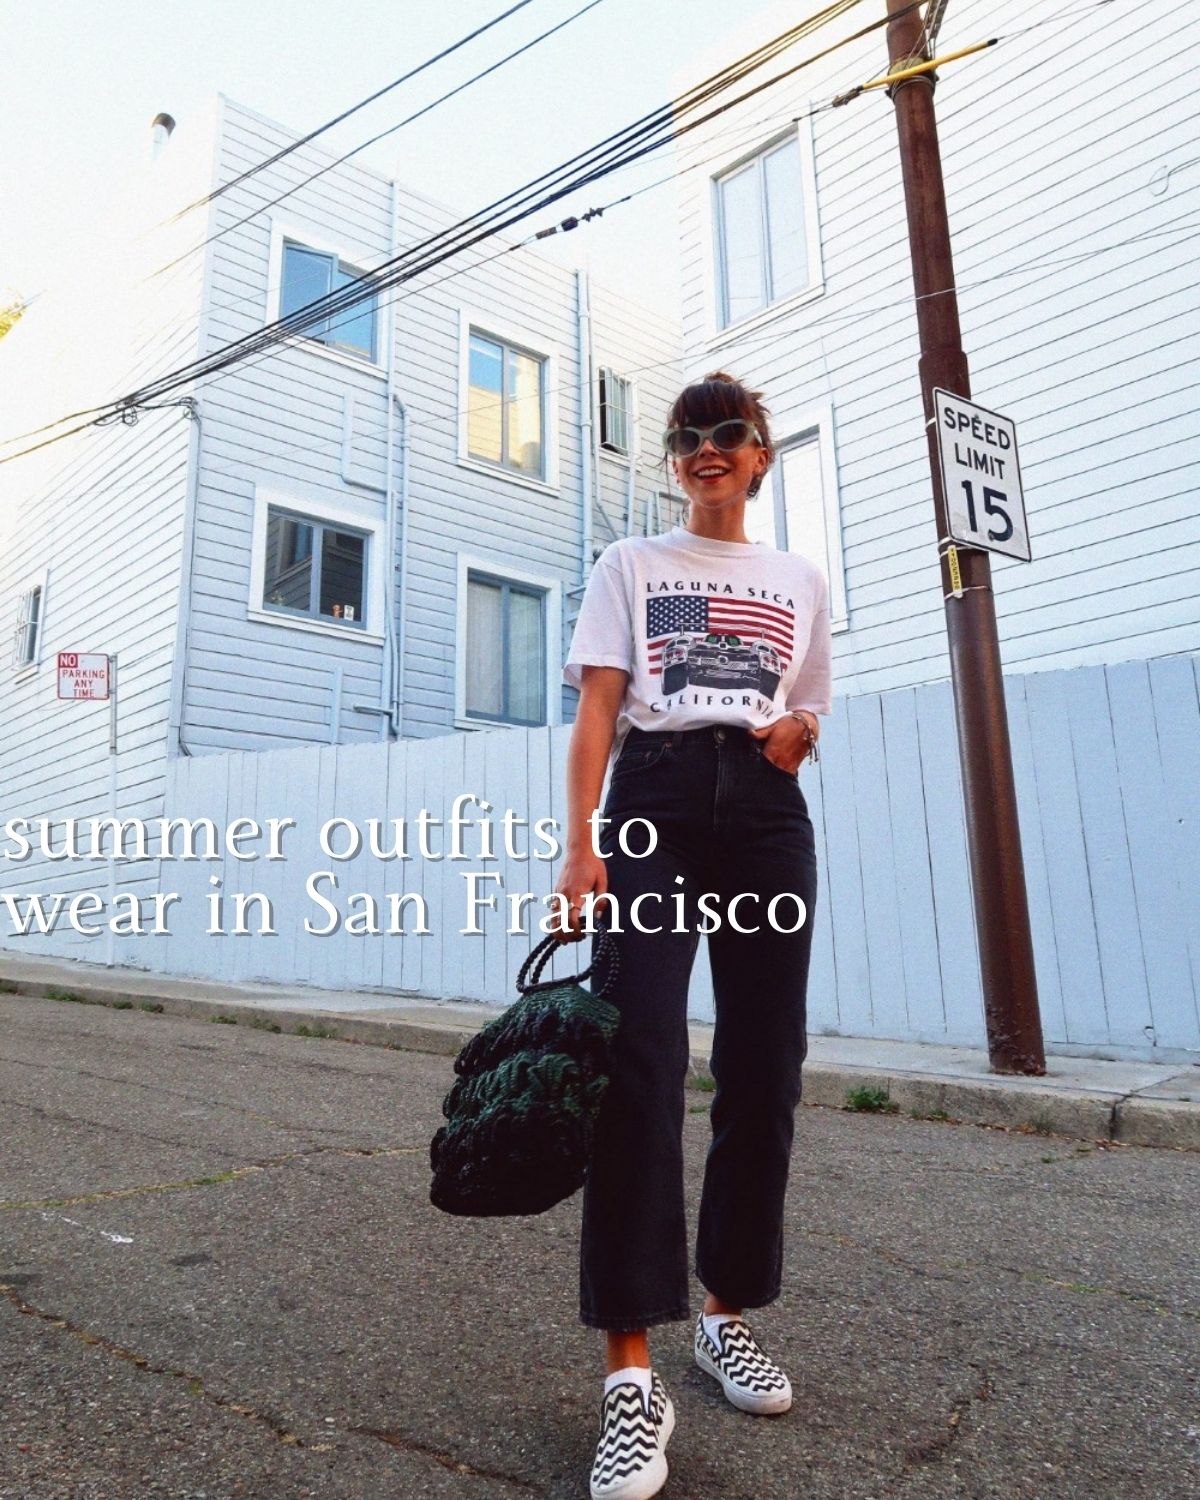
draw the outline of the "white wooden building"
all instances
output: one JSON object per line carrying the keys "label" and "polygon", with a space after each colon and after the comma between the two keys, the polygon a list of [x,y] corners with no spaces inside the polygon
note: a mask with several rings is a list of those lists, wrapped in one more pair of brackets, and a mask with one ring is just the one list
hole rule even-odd
{"label": "white wooden building", "polygon": [[[0,671],[0,785],[5,816],[157,816],[174,758],[302,746],[341,746],[564,722],[576,693],[562,683],[561,665],[592,557],[616,536],[670,524],[657,436],[679,381],[679,324],[539,252],[495,238],[324,326],[187,389],[193,404],[142,412],[136,426],[92,427],[0,470],[0,639],[12,648]],[[296,141],[295,133],[223,98],[207,119],[184,123],[133,171],[101,227],[106,258],[81,234],[78,280],[37,300],[0,348],[6,435],[103,402],[244,336],[455,223],[460,215],[353,161],[303,182],[333,155],[309,146],[176,221],[175,212]],[[54,666],[60,649],[117,655],[119,753],[109,765],[107,705],[57,701]],[[3,870],[6,889],[93,889],[96,870],[34,861]],[[80,952],[97,944],[64,933],[20,939],[27,950]],[[155,883],[144,864],[117,865],[113,882],[147,890]],[[118,944],[127,962],[146,963],[144,949]]]}
{"label": "white wooden building", "polygon": [[[952,0],[935,50],[940,54],[997,37],[998,46],[940,69],[936,98],[962,328],[977,403],[1016,418],[1034,558],[1029,564],[993,555],[992,569],[1044,1024],[1052,1045],[1194,1055],[1200,1047],[1200,858],[1200,521],[1195,500],[1200,448],[1200,302],[1193,241],[1200,198],[1200,135],[1187,65],[1200,38],[1200,12],[1168,1],[1068,8],[1060,14],[1035,0]],[[782,454],[747,529],[823,563],[833,598],[836,702],[812,788],[820,807],[827,924],[818,931],[813,1001],[819,1024],[840,1033],[981,1039],[981,1018],[944,616],[917,361],[917,335],[894,110],[882,89],[835,108],[834,98],[887,71],[887,41],[880,29],[717,118],[680,142],[685,374],[725,367],[765,392]],[[793,6],[767,7],[710,58],[714,69],[796,23]],[[863,7],[802,41],[765,72],[781,72],[875,19]]]}

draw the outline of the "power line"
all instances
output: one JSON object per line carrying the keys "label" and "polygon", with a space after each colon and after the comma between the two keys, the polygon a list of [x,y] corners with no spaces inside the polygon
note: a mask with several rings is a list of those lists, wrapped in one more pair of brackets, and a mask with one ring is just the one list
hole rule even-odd
{"label": "power line", "polygon": [[[860,0],[834,0],[822,10],[723,69],[672,102],[653,111],[619,131],[450,227],[419,242],[367,275],[360,276],[342,288],[170,375],[158,378],[125,397],[75,412],[6,441],[10,443],[51,431],[65,423],[145,400],[252,354],[375,295],[377,291],[414,276],[594,180],[631,162],[674,137],[671,131],[650,146],[634,149],[640,137],[669,127],[677,115],[695,108],[777,55],[805,35],[852,8]],[[673,133],[683,134],[774,83],[888,23],[884,17],[776,77]],[[592,168],[530,206],[527,201],[540,189],[579,165]],[[0,461],[6,462],[47,445],[40,443]],[[504,208],[528,204],[505,220],[500,216]],[[405,265],[423,251],[428,258],[415,266]],[[484,227],[470,239],[463,240],[482,220]],[[77,427],[57,436],[66,438],[81,429]],[[908,10],[917,10],[922,0],[915,0]]]}
{"label": "power line", "polygon": [[[1185,243],[1200,227],[1200,222],[1182,222],[1198,211],[1192,208],[1172,223],[1085,250],[1063,254],[1051,250],[997,273],[924,294],[920,300],[931,300],[954,293],[960,294],[1025,274],[1037,275],[1087,261],[1134,244],[1168,235],[1178,235],[1177,243]],[[846,325],[886,315],[911,304],[913,295],[898,289],[896,300],[889,302],[874,301],[838,311],[804,323],[804,334],[839,323]],[[740,341],[739,353],[754,352],[778,341],[778,331],[771,330]],[[329,443],[294,445],[269,456],[274,461],[298,454],[329,452]],[[456,406],[440,417],[434,416],[424,423],[424,429],[452,428],[463,414]],[[665,360],[628,368],[624,374],[635,376],[683,362],[679,356]],[[565,384],[525,399],[539,399],[544,394],[557,394],[574,389],[574,385]],[[476,403],[472,409],[481,410],[504,405],[500,402]],[[236,470],[211,467],[209,472],[234,474]],[[408,293],[391,300],[398,301],[416,293]],[[816,356],[809,363],[818,363]]]}
{"label": "power line", "polygon": [[[428,237],[370,274],[360,276],[336,291],[199,360],[132,393],[119,404],[134,405],[251,354],[373,297],[378,291],[396,285],[528,217],[532,213],[644,156],[668,139],[678,138],[793,74],[888,23],[886,16],[685,124],[672,123],[763,64],[761,54],[781,51],[781,37],[707,81],[679,102],[646,117],[509,194],[445,231]],[[854,5],[859,0],[835,0],[834,4],[793,31],[810,30]],[[648,143],[642,137],[661,133],[666,126],[666,136]],[[564,183],[562,179],[575,167],[578,174]],[[916,10],[921,0],[915,0],[908,10]],[[535,203],[528,201],[549,188]],[[492,221],[477,222],[488,214]],[[427,258],[413,262],[422,252]]]}
{"label": "power line", "polygon": [[[154,391],[161,393],[185,383],[191,379],[201,379],[218,374],[220,370],[250,357],[261,349],[268,354],[279,344],[289,342],[294,333],[302,332],[303,326],[321,317],[329,316],[331,312],[349,311],[350,308],[366,298],[375,296],[380,288],[398,284],[403,281],[409,280],[443,262],[459,249],[469,248],[481,239],[488,237],[488,233],[476,235],[476,238],[456,247],[451,247],[442,254],[432,256],[422,264],[405,268],[398,274],[393,273],[386,278],[380,276],[378,271],[357,279],[368,284],[365,292],[356,296],[351,300],[345,300],[341,306],[331,308],[326,312],[326,305],[341,300],[337,297],[321,299],[316,303],[310,305],[267,329],[257,330],[255,334],[233,344],[209,357],[207,369],[196,369],[202,362],[197,362],[172,376],[160,377],[160,382],[146,386],[140,394],[146,399]],[[784,78],[789,76],[803,67],[816,60],[816,58],[807,58],[795,67],[780,75],[769,80],[736,99],[712,111],[701,119],[693,122],[671,136],[640,148],[624,159],[612,162],[602,168],[593,171],[545,201],[552,201],[583,183],[588,182],[631,163],[671,142],[677,136],[697,127],[708,120],[741,102]],[[718,75],[714,75],[714,79],[726,78],[731,75],[735,79],[750,70],[744,66],[749,59],[759,58],[764,53],[774,54],[795,38],[796,34],[824,23],[830,18],[830,13],[848,9],[853,0],[849,2],[829,7],[827,12],[818,14],[783,36],[764,46],[738,63],[732,64]],[[882,24],[886,24],[887,18],[866,28],[816,56],[825,56],[829,53],[858,39]],[[622,202],[670,179],[665,178],[656,183],[649,184],[633,193],[615,201]],[[694,95],[702,96],[706,87],[712,84],[713,80],[706,80],[704,84],[700,85],[682,98],[686,99]],[[131,398],[126,398],[124,402],[109,403],[114,410],[127,410],[134,404]],[[253,346],[238,354],[236,359],[222,360],[221,356],[237,350],[248,342]],[[410,249],[406,254],[410,255],[428,245],[435,244],[439,236],[431,236],[429,240]],[[529,243],[529,239],[503,249],[499,254],[506,254],[513,250]],[[1093,9],[1102,4],[1111,3],[1111,0],[1092,0],[1092,3],[1082,9]],[[381,271],[402,262],[406,259],[402,255],[391,262],[386,262]],[[73,428],[67,433],[58,434],[62,437],[73,435],[89,424],[85,423],[80,427]],[[602,209],[592,210],[583,217],[588,218],[606,211]],[[632,127],[628,127],[625,132],[618,132],[615,137],[609,137],[610,141],[628,133]],[[39,442],[34,448],[23,450],[23,452],[30,452],[47,445]],[[107,408],[93,408],[89,413],[78,413],[74,415],[89,415],[95,411],[102,411]],[[559,227],[574,227],[578,220],[572,220]],[[443,233],[442,238],[460,228],[460,226],[453,226],[451,230]],[[516,216],[517,218],[526,217],[529,212],[536,211],[528,208],[524,213]],[[52,428],[72,418],[62,418],[58,423],[50,424]],[[836,319],[843,319],[847,314],[843,313],[830,316]],[[813,113],[829,106],[815,106]],[[1049,20],[1035,24],[1035,26],[1051,24]],[[567,166],[573,165],[580,157],[575,157]],[[489,210],[483,210],[473,217],[477,218]],[[496,227],[488,231],[493,234],[499,231]],[[696,164],[692,163],[686,170],[693,170]],[[279,325],[293,323],[295,326],[283,327]],[[594,156],[600,148],[596,148],[590,154]],[[1027,27],[1018,35],[1035,27]],[[555,174],[543,174],[543,178]],[[9,455],[15,458],[23,454]],[[749,128],[746,124],[738,129]],[[464,224],[469,225],[471,220],[466,220]],[[50,427],[38,431],[49,431]],[[19,440],[10,438],[9,442]],[[500,224],[499,229],[507,226]],[[1080,12],[1071,12],[1071,16]],[[391,305],[390,301],[382,305]],[[508,200],[497,200],[502,203]],[[649,116],[643,118],[648,119],[653,118]],[[585,156],[590,153],[580,153]],[[492,260],[497,257],[487,257]],[[916,9],[915,5],[909,9]],[[602,147],[608,143],[601,143]],[[562,169],[558,169],[560,176]],[[1053,19],[1062,19],[1061,16]],[[615,206],[610,204],[604,207]],[[477,265],[485,262],[476,262]],[[47,441],[57,440],[52,438]],[[540,233],[545,234],[547,230]],[[169,381],[169,384],[162,384]]]}
{"label": "power line", "polygon": [[[275,197],[262,202],[250,212],[226,227],[216,231],[184,252],[153,274],[154,278],[162,275],[207,246],[251,222],[260,215],[360,153],[428,113],[558,32],[600,4],[603,0],[589,0],[586,4],[558,23],[408,116],[397,124],[389,127],[324,165]],[[222,193],[278,160],[282,152],[251,169],[216,191]]]}
{"label": "power line", "polygon": [[527,6],[533,0],[518,0],[515,4],[463,37],[331,119],[218,187],[177,212],[171,221],[176,221],[195,209],[206,205],[292,154],[350,117],[458,50]]}

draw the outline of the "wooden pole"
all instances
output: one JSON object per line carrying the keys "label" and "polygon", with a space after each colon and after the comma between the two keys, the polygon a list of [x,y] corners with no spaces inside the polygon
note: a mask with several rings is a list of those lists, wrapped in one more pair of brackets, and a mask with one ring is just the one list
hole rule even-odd
{"label": "wooden pole", "polygon": [[[1012,1074],[1044,1075],[1045,1062],[989,556],[985,550],[957,547],[962,593],[954,597],[946,548],[949,531],[935,432],[933,391],[937,386],[969,400],[970,384],[957,311],[949,228],[934,109],[935,73],[929,72],[895,83],[890,89],[897,121],[921,352],[919,368],[925,415],[965,805],[965,816],[990,1060],[993,1071]],[[928,60],[920,14],[905,0],[887,0],[889,57],[894,73]]]}

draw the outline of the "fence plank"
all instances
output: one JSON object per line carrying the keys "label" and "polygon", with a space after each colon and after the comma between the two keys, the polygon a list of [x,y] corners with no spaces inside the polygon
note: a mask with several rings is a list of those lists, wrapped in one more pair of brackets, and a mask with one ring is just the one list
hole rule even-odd
{"label": "fence plank", "polygon": [[1044,1040],[1065,1041],[1067,1032],[1055,940],[1045,848],[1045,830],[1035,770],[1024,676],[1006,679],[1006,703],[1018,806],[1021,844],[1041,1020]]}
{"label": "fence plank", "polygon": [[862,883],[862,871],[847,700],[839,700],[839,712],[832,715],[823,732],[822,760],[824,771],[825,806],[829,811],[826,821],[828,886],[834,949],[837,960],[836,982],[837,1012],[831,1026],[838,1032],[853,1035],[872,1035],[871,987]]}
{"label": "fence plank", "polygon": [[981,1046],[986,1038],[971,880],[964,825],[962,785],[952,689],[949,683],[923,685],[915,690],[919,746],[925,790],[926,824],[946,1021],[946,1041]]}
{"label": "fence plank", "polygon": [[[1068,720],[1087,865],[1086,874],[1101,966],[1102,986],[1099,997],[1106,1011],[1105,1036],[1124,1045],[1141,1044],[1153,1036],[1153,1021],[1143,953],[1144,933],[1139,936],[1138,904],[1130,860],[1130,842],[1121,804],[1122,795],[1104,667],[1088,667],[1066,672],[1062,685],[1064,707]],[[1144,787],[1157,771],[1157,748],[1153,740],[1148,684],[1142,669],[1136,695],[1142,701],[1152,729],[1149,737],[1153,767],[1140,757],[1136,779]]]}
{"label": "fence plank", "polygon": [[1092,1044],[1107,1039],[1107,1022],[1101,999],[1103,982],[1094,912],[1088,882],[1087,854],[1072,752],[1070,727],[1063,700],[1064,684],[1059,674],[1029,674],[1026,688],[1039,797],[1046,822],[1044,832],[1057,954],[1062,988],[1067,1043]]}
{"label": "fence plank", "polygon": [[901,689],[881,696],[888,818],[897,896],[897,912],[902,961],[906,1035],[920,1040],[943,1041],[947,1028],[938,960],[938,939],[925,813],[925,791],[922,777],[915,692]]}
{"label": "fence plank", "polygon": [[859,848],[871,852],[861,863],[864,919],[870,977],[871,1026],[878,1034],[892,1034],[906,1027],[904,970],[902,960],[896,873],[888,798],[887,763],[883,740],[881,699],[877,694],[849,700],[847,707],[854,801]]}
{"label": "fence plank", "polygon": [[[1197,1045],[1195,994],[1188,942],[1189,908],[1196,904],[1197,890],[1181,885],[1179,866],[1168,856],[1174,841],[1149,674],[1145,662],[1125,662],[1106,669],[1119,780],[1114,772],[1108,818],[1119,823],[1133,853],[1132,871],[1125,891],[1126,910],[1113,910],[1114,941],[1134,952],[1152,977],[1152,988],[1148,996],[1119,990],[1120,1019],[1112,1017],[1111,1037],[1118,1042],[1150,1041],[1171,1048]],[[1141,944],[1129,940],[1128,928],[1135,923]]]}
{"label": "fence plank", "polygon": [[1187,946],[1192,983],[1194,1041],[1186,1045],[1200,1049],[1200,898],[1200,770],[1200,683],[1200,657],[1175,656],[1150,662],[1150,672],[1160,756],[1163,769],[1164,795],[1170,837],[1166,855],[1177,872],[1184,896],[1182,926]]}

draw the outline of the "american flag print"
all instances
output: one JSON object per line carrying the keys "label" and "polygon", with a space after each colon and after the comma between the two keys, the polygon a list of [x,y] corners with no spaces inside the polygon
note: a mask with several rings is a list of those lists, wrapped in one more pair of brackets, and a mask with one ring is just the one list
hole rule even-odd
{"label": "american flag print", "polygon": [[706,635],[710,634],[735,635],[747,646],[764,639],[778,653],[782,671],[786,672],[793,648],[794,610],[760,600],[713,597],[700,594],[672,594],[647,600],[647,641],[650,671],[661,676],[663,651],[668,642],[682,634]]}

